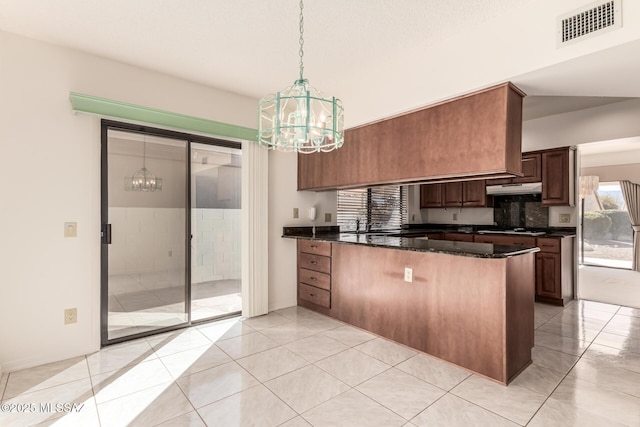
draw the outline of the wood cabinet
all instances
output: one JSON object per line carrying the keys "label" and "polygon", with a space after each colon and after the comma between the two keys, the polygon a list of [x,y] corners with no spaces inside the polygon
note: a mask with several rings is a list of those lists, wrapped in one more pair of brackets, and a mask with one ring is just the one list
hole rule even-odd
{"label": "wood cabinet", "polygon": [[420,208],[438,208],[442,207],[442,190],[443,186],[440,182],[436,184],[424,184],[420,186]]}
{"label": "wood cabinet", "polygon": [[534,183],[542,181],[542,157],[540,152],[535,152],[531,153],[523,153],[521,162],[523,177],[492,179],[487,180],[486,185],[498,185],[524,183]]}
{"label": "wood cabinet", "polygon": [[343,148],[326,153],[298,154],[298,190],[329,190],[339,188],[357,188],[375,185],[422,182],[432,180],[463,179],[467,177],[498,177],[521,172],[522,99],[524,94],[511,84],[506,83],[405,114],[346,130]]}
{"label": "wood cabinet", "polygon": [[487,207],[487,200],[485,180],[475,180],[473,181],[429,184],[424,184],[420,186],[420,208],[426,208],[461,207]]}
{"label": "wood cabinet", "polygon": [[561,149],[547,150],[542,152],[542,204],[546,206],[574,206],[574,201],[573,176],[573,151],[569,148],[559,148]]}
{"label": "wood cabinet", "polygon": [[481,243],[489,243],[503,245],[534,247],[536,246],[536,241],[535,237],[528,236],[514,235],[505,235],[483,234],[475,234],[474,237],[474,242]]}
{"label": "wood cabinet", "polygon": [[573,237],[557,238],[550,238],[546,237],[537,239],[537,245],[540,249],[540,252],[536,253],[536,301],[551,303],[559,305],[565,305],[568,301],[572,300],[574,295],[573,288]]}
{"label": "wood cabinet", "polygon": [[470,233],[443,233],[442,239],[445,240],[452,241],[469,242],[473,242],[474,240],[474,235]]}
{"label": "wood cabinet", "polygon": [[327,309],[331,309],[331,260],[332,244],[327,242],[321,242],[309,240],[298,240],[298,304],[310,308],[314,308],[319,307]]}

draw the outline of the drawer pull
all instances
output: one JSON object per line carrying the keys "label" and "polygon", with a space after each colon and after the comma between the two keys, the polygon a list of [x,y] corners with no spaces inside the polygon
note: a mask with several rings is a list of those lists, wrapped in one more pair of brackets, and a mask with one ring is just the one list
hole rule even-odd
{"label": "drawer pull", "polygon": [[308,294],[311,296],[309,297],[314,297],[315,299],[316,295],[312,293]]}
{"label": "drawer pull", "polygon": [[310,261],[310,264],[315,265],[319,264],[318,263],[317,261],[312,261],[314,260]]}
{"label": "drawer pull", "polygon": [[311,278],[310,276],[310,280],[312,280],[317,281],[318,279],[317,278],[312,276]]}
{"label": "drawer pull", "polygon": [[314,244],[310,245],[310,248],[315,249],[317,248],[317,245],[312,245]]}

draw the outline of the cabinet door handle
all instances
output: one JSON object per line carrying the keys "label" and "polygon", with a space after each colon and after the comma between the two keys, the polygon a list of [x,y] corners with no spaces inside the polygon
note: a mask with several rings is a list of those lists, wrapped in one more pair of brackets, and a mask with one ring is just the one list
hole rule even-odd
{"label": "cabinet door handle", "polygon": [[311,296],[309,297],[314,297],[315,299],[316,295],[312,293],[308,294]]}
{"label": "cabinet door handle", "polygon": [[318,279],[315,277],[310,277],[310,281],[311,280],[317,281]]}
{"label": "cabinet door handle", "polygon": [[314,260],[310,261],[310,264],[315,265],[319,264],[318,263],[317,261],[312,261]]}

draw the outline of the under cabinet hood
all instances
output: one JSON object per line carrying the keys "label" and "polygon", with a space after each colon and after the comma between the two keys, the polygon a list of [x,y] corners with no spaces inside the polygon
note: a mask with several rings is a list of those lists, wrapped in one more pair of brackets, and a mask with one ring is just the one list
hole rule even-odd
{"label": "under cabinet hood", "polygon": [[497,185],[487,186],[486,189],[488,195],[498,195],[521,194],[538,194],[542,192],[542,183],[526,183],[524,184],[511,184]]}

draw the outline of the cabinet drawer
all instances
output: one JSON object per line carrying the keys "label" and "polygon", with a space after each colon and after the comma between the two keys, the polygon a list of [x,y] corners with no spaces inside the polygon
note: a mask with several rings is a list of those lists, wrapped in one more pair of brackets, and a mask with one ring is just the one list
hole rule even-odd
{"label": "cabinet drawer", "polygon": [[300,298],[314,303],[323,307],[330,308],[330,292],[328,291],[301,283],[299,283],[299,294]]}
{"label": "cabinet drawer", "polygon": [[331,290],[331,276],[328,274],[310,270],[305,268],[299,268],[299,281],[306,284],[321,288],[327,290]]}
{"label": "cabinet drawer", "polygon": [[306,253],[301,252],[299,255],[299,267],[319,272],[327,273],[331,274],[331,258],[329,257],[317,255]]}
{"label": "cabinet drawer", "polygon": [[331,256],[331,243],[308,240],[299,240],[299,248],[301,252],[319,255],[326,256]]}
{"label": "cabinet drawer", "polygon": [[444,233],[444,240],[452,241],[469,242],[473,242],[474,238],[473,234],[453,233]]}
{"label": "cabinet drawer", "polygon": [[552,253],[560,253],[560,239],[556,238],[537,238],[537,245],[540,249],[541,252]]}

